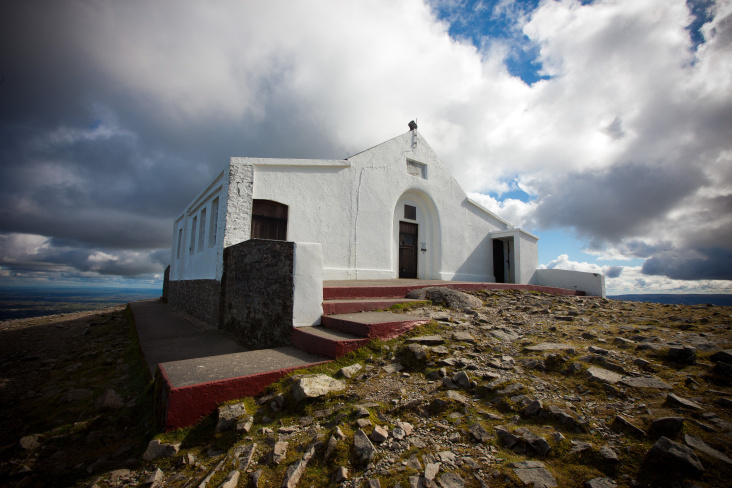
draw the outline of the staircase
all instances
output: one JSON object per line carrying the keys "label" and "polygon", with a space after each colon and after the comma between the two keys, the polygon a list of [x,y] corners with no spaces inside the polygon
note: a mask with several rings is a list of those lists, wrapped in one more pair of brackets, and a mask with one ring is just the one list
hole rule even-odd
{"label": "staircase", "polygon": [[394,305],[417,302],[423,302],[403,297],[408,293],[403,287],[365,286],[324,286],[323,315],[320,326],[293,328],[292,341],[294,346],[307,352],[335,359],[361,347],[373,338],[389,339],[400,335],[421,324],[428,322],[428,319],[383,311]]}
{"label": "staircase", "polygon": [[511,289],[532,290],[561,295],[579,295],[583,292],[530,285],[512,285],[489,283],[468,283],[419,280],[390,280],[378,282],[326,282],[324,288],[323,315],[320,326],[293,328],[292,346],[250,351],[211,331],[202,331],[163,302],[135,302],[130,304],[143,353],[155,378],[155,402],[156,414],[165,430],[189,426],[214,411],[219,404],[232,399],[257,395],[268,385],[295,370],[325,363],[361,347],[374,338],[389,339],[400,335],[429,320],[425,318],[382,311],[396,304],[420,302],[404,298],[411,290],[431,286],[442,286],[467,291],[483,289]]}

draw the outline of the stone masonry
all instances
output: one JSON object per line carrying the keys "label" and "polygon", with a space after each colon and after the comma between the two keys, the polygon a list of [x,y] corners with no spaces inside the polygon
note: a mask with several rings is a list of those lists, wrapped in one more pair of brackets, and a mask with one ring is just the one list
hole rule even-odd
{"label": "stone masonry", "polygon": [[226,248],[224,252],[224,274],[222,278],[223,319],[222,328],[231,332],[242,345],[256,349],[285,346],[291,343],[293,309],[293,289],[294,243],[290,242],[258,239],[253,239]]}

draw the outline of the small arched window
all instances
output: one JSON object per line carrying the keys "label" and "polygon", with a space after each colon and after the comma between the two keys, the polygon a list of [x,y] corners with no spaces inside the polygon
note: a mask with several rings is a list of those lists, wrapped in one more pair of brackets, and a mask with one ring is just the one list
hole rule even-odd
{"label": "small arched window", "polygon": [[278,240],[286,241],[287,236],[288,206],[274,201],[266,200],[260,200],[254,199],[253,204],[252,219],[251,238]]}

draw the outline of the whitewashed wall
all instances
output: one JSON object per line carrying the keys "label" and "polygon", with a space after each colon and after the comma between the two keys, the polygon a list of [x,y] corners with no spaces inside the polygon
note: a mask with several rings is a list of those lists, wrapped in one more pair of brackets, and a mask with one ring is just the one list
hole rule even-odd
{"label": "whitewashed wall", "polygon": [[590,296],[595,296],[606,297],[605,282],[605,278],[603,274],[557,269],[536,269],[531,284],[569,289],[574,289],[583,291]]}
{"label": "whitewashed wall", "polygon": [[[404,219],[404,203],[417,207],[418,243],[426,249],[418,252],[418,278],[425,279],[480,281],[494,281],[491,233],[508,231],[517,236],[514,258],[520,260],[511,273],[519,283],[527,283],[537,265],[536,237],[513,228],[505,221],[471,200],[418,133],[409,132],[344,160],[318,160],[231,158],[229,165],[187,208],[175,222],[170,280],[221,279],[224,248],[250,238],[252,199],[272,200],[288,206],[287,240],[302,243],[320,243],[322,247],[323,279],[389,279],[398,277],[398,222]],[[216,245],[190,254],[189,243],[192,221],[206,207],[209,220],[211,202],[218,196],[220,200]],[[426,178],[408,174],[407,159],[424,164]],[[176,258],[178,228],[183,229],[184,240],[181,258]]]}

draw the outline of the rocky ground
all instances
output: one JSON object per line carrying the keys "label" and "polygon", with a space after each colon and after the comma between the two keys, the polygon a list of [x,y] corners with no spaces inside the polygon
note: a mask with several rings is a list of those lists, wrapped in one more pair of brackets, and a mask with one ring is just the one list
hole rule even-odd
{"label": "rocky ground", "polygon": [[[2,420],[1,481],[12,486],[74,485],[96,487],[140,486],[217,487],[249,486],[436,487],[532,486],[591,487],[631,486],[728,487],[732,469],[732,312],[729,307],[663,305],[507,291],[478,293],[447,308],[439,305],[422,306],[408,313],[431,316],[433,321],[399,338],[370,345],[335,362],[281,380],[260,397],[233,402],[191,428],[157,435],[151,442],[151,388],[135,349],[134,337],[120,311],[81,318],[62,329],[52,324],[0,331]],[[65,340],[50,341],[48,352],[33,349],[32,339],[41,332],[70,334]],[[61,351],[49,347],[67,341],[74,344]],[[45,367],[39,377],[27,371]]]}

